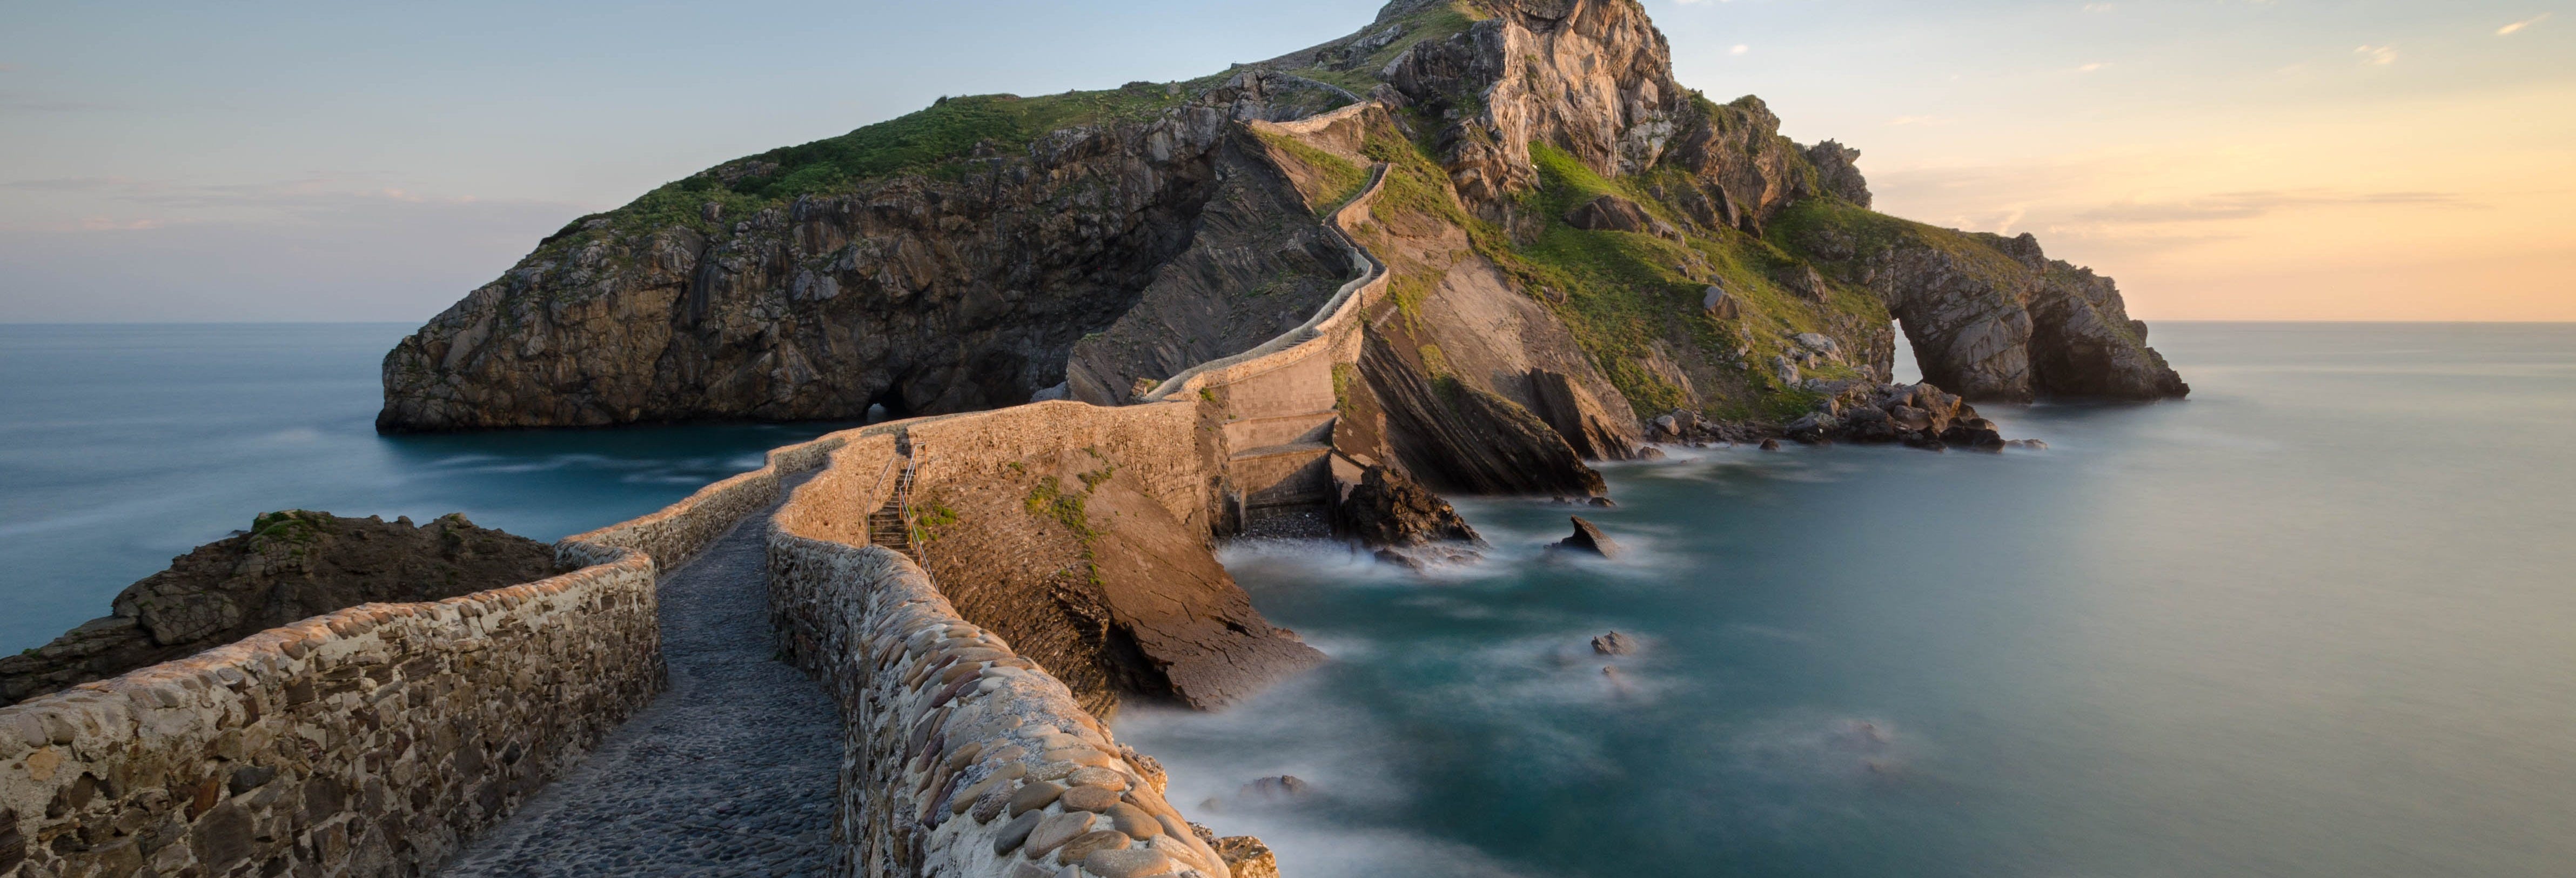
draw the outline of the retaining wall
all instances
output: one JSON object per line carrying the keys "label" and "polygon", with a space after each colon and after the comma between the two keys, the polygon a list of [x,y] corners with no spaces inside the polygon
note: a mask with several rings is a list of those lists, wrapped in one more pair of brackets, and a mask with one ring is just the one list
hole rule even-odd
{"label": "retaining wall", "polygon": [[818,466],[847,439],[839,434],[773,452],[764,468],[716,483],[657,513],[557,543],[558,558],[581,569],[543,580],[432,603],[369,604],[285,626],[200,654],[0,709],[0,876],[173,875],[418,875],[435,868],[476,832],[504,818],[528,795],[569,768],[664,686],[655,586],[658,571],[695,555],[745,516],[776,501],[783,475]]}
{"label": "retaining wall", "polygon": [[916,565],[890,550],[801,535],[784,515],[769,536],[771,599],[781,641],[791,660],[821,677],[839,705],[846,734],[836,835],[843,843],[836,874],[844,876],[993,876],[1049,878],[1076,864],[1095,877],[1170,875],[1228,878],[1229,870],[1213,846],[1162,797],[1164,774],[1153,760],[1117,743],[1106,728],[1076,704],[1070,691],[1035,663],[1014,654],[1002,638],[965,622]]}
{"label": "retaining wall", "polygon": [[[716,483],[657,513],[558,542],[557,555],[574,573],[434,603],[370,604],[282,627],[197,655],[0,709],[0,876],[173,875],[420,875],[572,765],[664,686],[654,582],[776,498],[786,475],[829,465],[784,511],[770,536],[772,606],[789,654],[830,683],[847,721],[842,820],[844,875],[1053,875],[1069,857],[1094,875],[1228,874],[1216,854],[1160,795],[1160,767],[1118,744],[1059,682],[990,633],[966,624],[911,560],[864,543],[866,515],[883,503],[898,431],[907,431],[929,473],[959,479],[1037,452],[1115,445],[1157,501],[1182,521],[1209,527],[1217,493],[1275,491],[1314,467],[1281,465],[1274,454],[1237,467],[1228,445],[1279,429],[1307,441],[1331,428],[1268,424],[1268,419],[1316,416],[1332,406],[1332,364],[1356,360],[1362,314],[1385,293],[1385,267],[1354,243],[1355,277],[1305,324],[1255,348],[1171,378],[1144,405],[1104,409],[1063,401],[848,431],[772,452],[764,468]],[[1384,180],[1381,168],[1362,195],[1335,215],[1334,233],[1359,216]]]}

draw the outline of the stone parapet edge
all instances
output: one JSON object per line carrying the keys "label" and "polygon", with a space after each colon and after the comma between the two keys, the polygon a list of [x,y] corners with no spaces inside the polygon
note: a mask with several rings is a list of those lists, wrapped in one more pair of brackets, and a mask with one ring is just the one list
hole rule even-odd
{"label": "stone parapet edge", "polygon": [[769,533],[771,600],[784,654],[822,679],[842,713],[846,738],[835,836],[840,848],[835,874],[848,877],[981,876],[1040,878],[1062,874],[1229,876],[1223,857],[1162,796],[1164,773],[1153,760],[1117,743],[1108,729],[1077,704],[1066,686],[992,633],[966,622],[915,563],[891,550],[799,535],[783,523]]}
{"label": "stone parapet edge", "polygon": [[195,655],[0,708],[0,877],[130,872],[146,866],[161,874],[302,871],[354,875],[418,875],[437,868],[476,832],[504,818],[529,794],[566,771],[665,686],[655,585],[660,571],[684,564],[747,516],[777,501],[786,475],[817,468],[856,430],[770,451],[763,468],[714,483],[655,513],[557,542],[557,558],[571,573],[435,602],[367,604],[286,625]]}

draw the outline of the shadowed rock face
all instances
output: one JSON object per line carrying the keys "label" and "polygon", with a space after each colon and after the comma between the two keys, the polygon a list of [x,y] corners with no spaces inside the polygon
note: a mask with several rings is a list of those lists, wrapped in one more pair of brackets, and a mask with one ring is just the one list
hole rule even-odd
{"label": "shadowed rock face", "polygon": [[1455,541],[1481,546],[1485,543],[1447,501],[1401,474],[1378,464],[1363,468],[1359,480],[1344,487],[1344,494],[1331,509],[1331,523],[1334,533],[1372,548],[1420,546],[1437,541]]}
{"label": "shadowed rock face", "polygon": [[[1369,336],[1358,368],[1373,398],[1372,407],[1382,413],[1387,448],[1409,474],[1440,490],[1478,494],[1572,494],[1588,496],[1606,493],[1605,483],[1544,420],[1512,401],[1451,376],[1432,376],[1421,362],[1409,358],[1384,336]],[[1378,449],[1360,449],[1372,456]]]}
{"label": "shadowed rock face", "polygon": [[[1074,342],[1126,315],[1150,286],[1227,281],[1234,266],[1221,254],[1172,263],[1186,252],[1231,244],[1244,208],[1267,211],[1276,201],[1221,181],[1248,172],[1238,120],[1304,116],[1339,99],[1295,78],[1245,73],[1148,120],[1060,129],[1011,154],[982,147],[944,174],[900,173],[736,218],[711,201],[700,214],[630,231],[623,213],[589,218],[557,234],[503,278],[472,293],[399,344],[384,360],[385,405],[377,422],[382,431],[597,425],[702,419],[845,419],[881,402],[897,414],[951,412],[1016,404],[1063,379]],[[1206,348],[1262,334],[1273,309],[1205,321]],[[685,180],[746,186],[776,172],[775,164],[746,158]],[[1231,209],[1223,229],[1193,233],[1212,198]],[[1316,298],[1315,283],[1284,283],[1283,308]],[[1288,243],[1281,270],[1294,273],[1309,259]]]}
{"label": "shadowed rock face", "polygon": [[1029,459],[999,472],[922,486],[919,503],[950,522],[933,526],[921,549],[924,565],[961,615],[996,632],[1067,685],[1087,710],[1108,717],[1130,698],[1210,710],[1251,694],[1270,682],[1322,661],[1321,654],[1264,618],[1209,550],[1205,528],[1180,521],[1140,491],[1132,471],[1078,449]]}
{"label": "shadowed rock face", "polygon": [[113,599],[113,614],[82,624],[43,647],[0,660],[0,704],[10,703],[228,644],[263,630],[364,603],[432,601],[545,578],[557,573],[552,548],[532,540],[475,526],[458,513],[421,525],[290,510],[258,516],[250,531],[198,547],[163,571],[132,584]]}

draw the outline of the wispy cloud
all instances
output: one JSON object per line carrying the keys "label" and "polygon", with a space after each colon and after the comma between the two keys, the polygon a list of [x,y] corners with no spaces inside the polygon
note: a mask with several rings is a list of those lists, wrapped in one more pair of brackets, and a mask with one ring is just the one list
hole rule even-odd
{"label": "wispy cloud", "polygon": [[2363,45],[2355,48],[2354,52],[2365,65],[2383,66],[2393,64],[2398,58],[2397,50],[2391,45]]}
{"label": "wispy cloud", "polygon": [[2315,190],[2231,192],[2178,201],[2156,202],[2125,202],[2085,211],[2076,215],[2078,221],[2112,224],[2145,224],[2218,222],[2257,218],[2283,210],[2323,207],[2364,206],[2427,206],[2465,208],[2481,207],[2454,193],[2413,191],[2354,193]]}
{"label": "wispy cloud", "polygon": [[1749,52],[1750,48],[1748,44],[1736,44],[1729,49],[1729,54],[1734,55],[1743,55]]}
{"label": "wispy cloud", "polygon": [[2545,12],[2531,18],[2511,23],[2498,28],[2495,33],[2499,36],[2509,36],[2545,21],[2551,17],[2551,13]]}
{"label": "wispy cloud", "polygon": [[2075,71],[2081,73],[2089,73],[2096,72],[2110,66],[2107,62],[2092,62],[2078,66]]}

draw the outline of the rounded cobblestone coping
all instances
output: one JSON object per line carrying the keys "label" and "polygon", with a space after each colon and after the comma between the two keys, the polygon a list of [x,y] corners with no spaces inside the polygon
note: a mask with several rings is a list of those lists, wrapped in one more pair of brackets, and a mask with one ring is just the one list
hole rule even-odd
{"label": "rounded cobblestone coping", "polygon": [[430,870],[581,758],[665,686],[656,596],[657,574],[702,551],[744,517],[777,501],[784,474],[820,467],[849,438],[846,432],[772,451],[764,467],[713,484],[654,514],[558,542],[557,558],[581,569],[542,580],[429,603],[368,604],[273,629],[232,644],[0,709],[0,876],[257,874],[418,875]]}
{"label": "rounded cobblestone coping", "polygon": [[842,712],[846,736],[837,833],[841,848],[834,874],[845,876],[991,876],[997,878],[1188,876],[1230,878],[1223,858],[1162,795],[1165,779],[1159,764],[1123,745],[1075,702],[1065,686],[992,633],[965,622],[916,564],[893,551],[800,536],[784,516],[769,535],[771,602],[785,654],[822,678]]}
{"label": "rounded cobblestone coping", "polygon": [[21,842],[0,852],[0,875],[273,874],[294,868],[355,875],[419,875],[571,764],[662,686],[651,558],[618,549],[615,561],[540,581],[432,603],[368,604],[268,631],[214,650],[0,710],[0,832]]}

